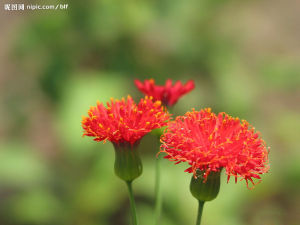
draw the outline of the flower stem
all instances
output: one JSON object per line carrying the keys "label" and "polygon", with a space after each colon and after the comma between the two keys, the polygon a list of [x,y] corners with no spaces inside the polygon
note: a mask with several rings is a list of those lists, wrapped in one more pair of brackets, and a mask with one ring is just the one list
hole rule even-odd
{"label": "flower stem", "polygon": [[198,200],[199,205],[198,208],[198,213],[197,218],[196,225],[200,225],[201,221],[202,214],[203,208],[205,202],[203,201]]}
{"label": "flower stem", "polygon": [[156,157],[155,180],[155,223],[153,224],[158,225],[159,223],[160,217],[162,205],[162,198],[160,182],[161,177],[160,170],[161,162],[160,158],[161,158],[159,154],[157,158]]}
{"label": "flower stem", "polygon": [[132,189],[132,181],[126,181],[127,186],[128,188],[130,203],[131,210],[132,220],[133,225],[138,225],[137,221],[136,210],[135,202]]}

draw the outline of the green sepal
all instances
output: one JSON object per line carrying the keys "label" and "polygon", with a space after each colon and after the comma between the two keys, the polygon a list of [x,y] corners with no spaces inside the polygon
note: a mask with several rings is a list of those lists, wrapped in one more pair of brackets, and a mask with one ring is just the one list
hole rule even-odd
{"label": "green sepal", "polygon": [[205,182],[204,173],[203,171],[197,170],[196,179],[194,175],[193,174],[190,185],[190,190],[193,196],[200,201],[210,201],[216,198],[219,192],[220,188],[220,171],[218,172],[210,172]]}
{"label": "green sepal", "polygon": [[127,182],[131,182],[142,174],[142,163],[139,155],[138,148],[138,143],[137,143],[133,145],[129,143],[117,143],[119,144],[114,143],[115,155],[115,162],[114,167],[115,173],[118,177]]}
{"label": "green sepal", "polygon": [[151,131],[150,134],[159,138],[160,138],[162,134],[163,134],[165,129],[167,128],[165,127],[159,127],[161,128],[157,128]]}

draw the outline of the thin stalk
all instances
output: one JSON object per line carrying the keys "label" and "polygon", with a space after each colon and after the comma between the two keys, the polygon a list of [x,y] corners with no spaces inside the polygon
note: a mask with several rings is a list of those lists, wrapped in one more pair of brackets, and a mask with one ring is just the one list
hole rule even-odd
{"label": "thin stalk", "polygon": [[157,159],[156,157],[155,174],[155,218],[154,224],[157,225],[159,224],[160,217],[161,213],[162,203],[162,196],[160,182],[161,178],[160,169],[161,165],[160,155],[158,155]]}
{"label": "thin stalk", "polygon": [[200,201],[199,199],[198,203],[199,203],[198,209],[198,213],[197,218],[196,225],[200,225],[201,221],[202,214],[203,208],[205,202],[204,201]]}
{"label": "thin stalk", "polygon": [[128,189],[130,202],[131,212],[132,217],[132,221],[133,225],[138,225],[137,221],[136,210],[135,202],[132,189],[132,181],[126,181]]}

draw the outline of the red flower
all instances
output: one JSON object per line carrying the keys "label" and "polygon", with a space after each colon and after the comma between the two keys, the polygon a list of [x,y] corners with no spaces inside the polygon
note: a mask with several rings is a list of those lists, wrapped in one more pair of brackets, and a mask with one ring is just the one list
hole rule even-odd
{"label": "red flower", "polygon": [[177,81],[172,87],[172,80],[168,79],[165,84],[164,86],[156,85],[154,79],[149,79],[151,80],[145,80],[143,84],[141,81],[137,80],[134,81],[136,86],[140,91],[149,96],[153,96],[154,99],[162,101],[164,105],[171,106],[175,104],[178,100],[180,97],[194,89],[195,85],[194,86],[194,81],[191,80],[187,82],[187,83],[183,85],[180,81]]}
{"label": "red flower", "polygon": [[248,187],[248,180],[254,185],[252,178],[261,179],[260,174],[267,172],[269,168],[268,163],[268,150],[265,145],[264,141],[260,138],[258,133],[255,133],[254,128],[248,124],[245,120],[241,120],[231,117],[225,113],[213,114],[209,108],[199,112],[194,110],[192,112],[188,112],[183,116],[178,116],[175,121],[169,122],[166,131],[161,138],[162,144],[160,150],[168,155],[164,157],[172,161],[181,162],[188,162],[190,166],[185,172],[194,173],[195,177],[197,169],[205,172],[205,178],[211,171],[218,172],[224,167],[228,176],[227,182],[234,175],[236,183],[238,176],[245,180]]}
{"label": "red flower", "polygon": [[153,102],[151,97],[146,97],[140,100],[139,104],[135,103],[129,95],[126,101],[123,97],[121,101],[112,99],[110,103],[108,102],[106,108],[102,103],[98,102],[96,107],[91,107],[88,113],[89,117],[83,117],[82,126],[85,131],[83,136],[93,136],[95,141],[104,141],[108,140],[114,143],[129,143],[132,145],[146,134],[152,130],[166,125],[166,121],[168,120],[169,116],[161,105],[160,101]]}

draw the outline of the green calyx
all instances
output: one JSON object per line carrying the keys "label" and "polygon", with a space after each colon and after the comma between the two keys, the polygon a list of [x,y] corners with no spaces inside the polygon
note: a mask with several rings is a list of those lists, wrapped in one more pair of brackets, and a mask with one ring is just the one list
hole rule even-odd
{"label": "green calyx", "polygon": [[190,185],[190,190],[193,196],[200,201],[210,201],[216,198],[219,192],[220,186],[220,171],[218,172],[210,172],[205,182],[204,173],[203,171],[198,170],[196,175],[196,179],[193,175],[192,177]]}
{"label": "green calyx", "polygon": [[162,134],[163,134],[165,129],[167,128],[165,127],[162,127],[155,129],[151,131],[151,135],[155,136],[159,138],[160,138]]}
{"label": "green calyx", "polygon": [[142,163],[139,155],[138,148],[138,143],[137,143],[133,145],[129,143],[117,143],[119,144],[114,143],[115,155],[115,163],[114,165],[115,173],[118,177],[127,182],[131,182],[142,174]]}

